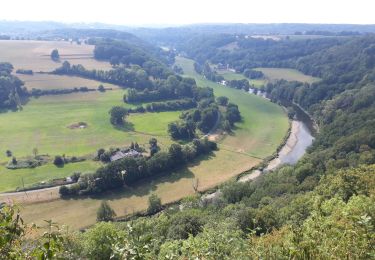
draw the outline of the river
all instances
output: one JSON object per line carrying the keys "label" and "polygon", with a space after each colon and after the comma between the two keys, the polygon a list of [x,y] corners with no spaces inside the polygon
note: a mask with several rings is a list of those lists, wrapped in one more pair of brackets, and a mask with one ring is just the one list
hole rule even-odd
{"label": "river", "polygon": [[276,158],[270,161],[266,167],[262,170],[255,170],[250,173],[239,178],[239,182],[243,182],[255,179],[261,174],[270,171],[274,170],[279,167],[286,164],[292,165],[296,164],[301,157],[305,154],[306,150],[313,142],[315,133],[317,132],[317,127],[315,123],[306,112],[301,109],[298,105],[294,104],[288,104],[292,105],[296,113],[295,117],[291,123],[290,135],[284,145],[280,150]]}

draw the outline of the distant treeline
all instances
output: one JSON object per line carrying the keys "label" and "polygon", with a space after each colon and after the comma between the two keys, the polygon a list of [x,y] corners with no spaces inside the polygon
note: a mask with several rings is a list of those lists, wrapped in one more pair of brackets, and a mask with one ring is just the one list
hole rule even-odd
{"label": "distant treeline", "polygon": [[207,154],[217,149],[216,143],[208,141],[207,139],[196,139],[191,143],[186,145],[172,144],[169,148],[167,152],[159,151],[149,158],[142,157],[132,158],[131,157],[125,158],[109,163],[105,166],[100,168],[93,174],[82,175],[78,182],[78,183],[68,186],[62,186],[59,193],[63,196],[95,194],[109,190],[122,187],[125,185],[133,185],[135,182],[155,176],[158,176],[170,174],[174,170],[183,167],[188,163],[198,158],[199,156]]}

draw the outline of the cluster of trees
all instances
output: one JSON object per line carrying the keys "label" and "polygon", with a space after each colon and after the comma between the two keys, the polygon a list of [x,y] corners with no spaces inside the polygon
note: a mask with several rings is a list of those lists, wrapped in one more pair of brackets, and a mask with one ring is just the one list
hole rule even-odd
{"label": "cluster of trees", "polygon": [[110,123],[116,126],[120,126],[124,124],[125,120],[125,118],[129,113],[128,109],[125,108],[120,106],[113,106],[109,112],[110,116]]}
{"label": "cluster of trees", "polygon": [[189,120],[185,121],[181,121],[171,122],[168,126],[168,132],[172,138],[176,140],[180,139],[185,140],[190,140],[195,137],[196,131],[196,124],[192,121]]}
{"label": "cluster of trees", "polygon": [[5,62],[0,62],[0,110],[7,109],[17,109],[22,107],[23,100],[28,97],[27,88],[23,87],[24,83],[17,77],[12,75],[13,68],[12,64]]}
{"label": "cluster of trees", "polygon": [[214,99],[202,99],[198,104],[198,108],[182,113],[181,117],[187,124],[185,125],[194,124],[200,130],[204,133],[208,133],[213,127],[218,120],[220,120],[220,111],[217,105],[214,101]]}
{"label": "cluster of trees", "polygon": [[227,86],[238,89],[242,89],[246,91],[247,92],[249,91],[250,87],[249,81],[247,79],[244,79],[240,80],[231,80],[227,81]]}
{"label": "cluster of trees", "polygon": [[163,58],[159,55],[156,57],[147,51],[143,49],[137,47],[124,41],[112,40],[109,39],[105,40],[95,40],[94,58],[101,60],[108,60],[114,66],[122,64],[125,66],[133,65],[137,65],[142,67],[147,73],[149,75],[156,78],[166,79],[170,75],[172,74],[166,65],[158,60]]}
{"label": "cluster of trees", "polygon": [[104,191],[122,187],[125,185],[131,185],[142,179],[146,179],[152,176],[169,174],[171,171],[183,166],[200,156],[200,155],[207,154],[216,149],[216,143],[208,141],[207,139],[194,139],[192,143],[186,145],[172,144],[166,152],[162,151],[158,151],[157,140],[153,138],[150,142],[150,148],[152,156],[148,158],[144,157],[139,157],[135,158],[129,157],[125,158],[109,163],[105,166],[100,168],[93,174],[82,175],[78,183],[68,186],[63,186],[59,189],[62,196],[77,195],[92,194],[99,193]]}
{"label": "cluster of trees", "polygon": [[[199,129],[202,133],[207,133],[217,124],[218,127],[222,127],[224,130],[229,131],[232,129],[235,123],[241,121],[241,117],[240,112],[237,105],[230,103],[227,97],[217,97],[216,103],[214,98],[203,99],[198,102],[198,108],[190,110],[182,113],[180,117],[182,120],[170,123],[168,126],[168,132],[172,138],[178,140],[178,139],[187,140],[191,139],[195,137],[196,129]],[[225,111],[223,115],[219,108],[218,105],[225,107]],[[220,124],[218,123],[223,122]]]}
{"label": "cluster of trees", "polygon": [[247,78],[252,79],[259,79],[264,78],[264,75],[262,71],[259,71],[251,69],[245,69],[243,73]]}
{"label": "cluster of trees", "polygon": [[56,62],[59,61],[60,61],[60,57],[59,53],[57,49],[56,49],[52,50],[52,51],[50,55],[51,59]]}
{"label": "cluster of trees", "polygon": [[135,89],[129,89],[127,94],[124,95],[124,102],[130,103],[143,102],[148,102],[164,100],[173,99],[188,98],[192,98],[196,100],[200,100],[200,99],[213,96],[213,92],[204,88],[197,87],[195,80],[191,78],[187,78],[176,75],[171,75],[165,80],[159,80],[154,83],[154,89],[148,88],[142,91],[138,91]]}
{"label": "cluster of trees", "polygon": [[224,78],[223,76],[216,74],[218,73],[214,70],[212,70],[210,64],[207,62],[205,62],[203,66],[199,65],[196,61],[194,64],[194,68],[197,73],[201,74],[207,79],[211,81],[218,82],[220,82],[225,79]]}

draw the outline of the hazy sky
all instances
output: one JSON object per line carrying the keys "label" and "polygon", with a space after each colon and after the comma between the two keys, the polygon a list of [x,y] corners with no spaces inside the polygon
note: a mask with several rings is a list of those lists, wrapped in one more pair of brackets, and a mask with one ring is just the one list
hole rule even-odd
{"label": "hazy sky", "polygon": [[136,25],[171,24],[214,23],[238,22],[243,23],[273,23],[280,22],[313,23],[340,23],[375,24],[375,0],[245,0],[144,0],[58,0],[1,0],[0,20],[18,20],[76,22],[98,22],[116,24]]}

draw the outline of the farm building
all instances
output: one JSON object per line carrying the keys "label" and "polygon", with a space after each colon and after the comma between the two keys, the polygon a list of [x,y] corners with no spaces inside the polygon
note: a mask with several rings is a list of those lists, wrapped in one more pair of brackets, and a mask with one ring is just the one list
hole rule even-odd
{"label": "farm building", "polygon": [[141,157],[142,155],[142,154],[136,151],[131,149],[132,150],[126,151],[128,152],[119,151],[117,152],[113,155],[110,158],[111,162],[116,161],[123,158],[130,157]]}

